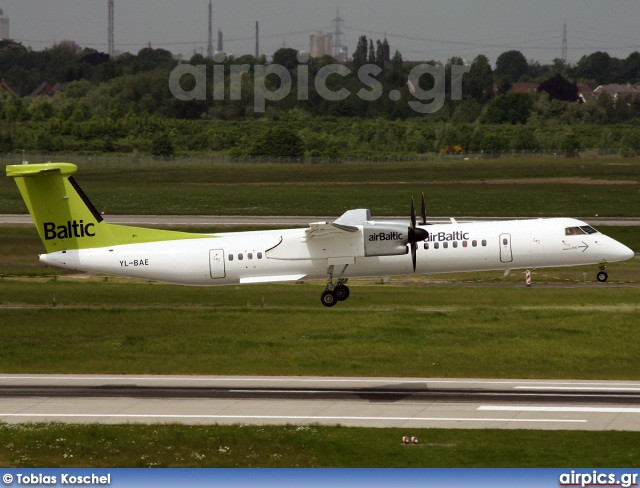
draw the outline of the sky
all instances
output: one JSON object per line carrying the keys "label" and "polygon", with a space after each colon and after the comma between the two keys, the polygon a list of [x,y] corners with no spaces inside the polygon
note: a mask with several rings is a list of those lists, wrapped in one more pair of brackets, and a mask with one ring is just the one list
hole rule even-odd
{"label": "sky", "polygon": [[[600,50],[622,59],[640,48],[640,0],[339,0],[335,2],[315,0],[213,0],[214,50],[219,29],[224,33],[224,50],[236,56],[255,53],[255,22],[260,21],[261,54],[271,54],[283,46],[309,51],[309,35],[318,30],[330,32],[338,6],[344,22],[344,43],[352,55],[361,34],[374,39],[388,38],[392,51],[399,50],[405,60],[446,60],[455,55],[471,61],[479,54],[485,54],[493,64],[500,53],[513,49],[521,51],[528,60],[549,64],[562,53],[563,21],[567,23],[568,61],[574,64],[584,55]],[[115,0],[115,49],[136,53],[148,44],[190,57],[196,51],[206,53],[208,34],[208,0]],[[0,0],[0,8],[10,20],[10,36],[38,51],[66,39],[74,41],[81,46],[107,52],[108,30],[108,0]]]}

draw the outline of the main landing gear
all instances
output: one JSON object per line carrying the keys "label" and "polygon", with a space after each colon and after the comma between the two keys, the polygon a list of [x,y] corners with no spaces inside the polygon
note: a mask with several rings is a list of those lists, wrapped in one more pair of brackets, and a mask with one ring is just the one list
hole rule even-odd
{"label": "main landing gear", "polygon": [[345,265],[339,277],[334,283],[333,278],[334,266],[330,265],[327,271],[328,277],[328,282],[324,292],[321,294],[321,303],[327,307],[333,307],[340,301],[344,301],[348,299],[350,295],[350,290],[346,285],[348,278],[342,278],[348,266],[349,265]]}
{"label": "main landing gear", "polygon": [[601,267],[600,265],[600,270],[597,275],[597,281],[600,282],[606,282],[608,279],[608,274],[606,271],[606,266],[602,265]]}

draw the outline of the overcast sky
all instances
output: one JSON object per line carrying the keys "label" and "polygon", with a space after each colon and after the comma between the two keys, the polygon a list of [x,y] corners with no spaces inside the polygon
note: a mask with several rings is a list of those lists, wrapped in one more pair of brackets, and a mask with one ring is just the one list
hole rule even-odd
{"label": "overcast sky", "polygon": [[[269,55],[284,45],[300,50],[309,50],[309,35],[316,30],[331,31],[337,6],[344,21],[345,42],[351,56],[361,34],[378,40],[386,33],[392,50],[398,49],[407,60],[446,60],[453,55],[472,60],[477,54],[486,54],[493,63],[500,53],[512,49],[520,49],[528,59],[546,64],[561,56],[563,20],[568,24],[568,61],[575,64],[582,55],[601,50],[623,59],[634,51],[640,51],[640,0],[341,0],[334,2],[318,0],[213,0],[214,50],[218,29],[223,30],[225,41],[224,50],[237,56],[254,52],[255,21],[260,21],[261,53]],[[148,44],[190,56],[196,50],[206,52],[208,33],[208,0],[115,0],[115,41],[117,50],[137,52]],[[66,38],[82,45],[106,52],[108,36],[108,0],[0,0],[0,8],[10,20],[10,36],[39,51]]]}

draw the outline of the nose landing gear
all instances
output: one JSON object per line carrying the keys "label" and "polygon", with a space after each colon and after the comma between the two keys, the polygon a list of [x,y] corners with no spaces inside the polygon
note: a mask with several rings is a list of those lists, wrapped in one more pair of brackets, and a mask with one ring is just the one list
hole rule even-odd
{"label": "nose landing gear", "polygon": [[602,283],[607,281],[608,279],[608,274],[606,271],[606,266],[602,265],[601,267],[600,265],[600,270],[597,275],[597,281]]}

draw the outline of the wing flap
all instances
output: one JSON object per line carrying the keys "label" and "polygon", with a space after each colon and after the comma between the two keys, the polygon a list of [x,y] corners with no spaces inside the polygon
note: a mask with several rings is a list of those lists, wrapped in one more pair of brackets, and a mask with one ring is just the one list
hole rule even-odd
{"label": "wing flap", "polygon": [[282,282],[299,281],[307,275],[301,274],[295,274],[293,275],[287,275],[265,276],[249,277],[241,278],[240,281],[241,284],[254,284],[265,283]]}

